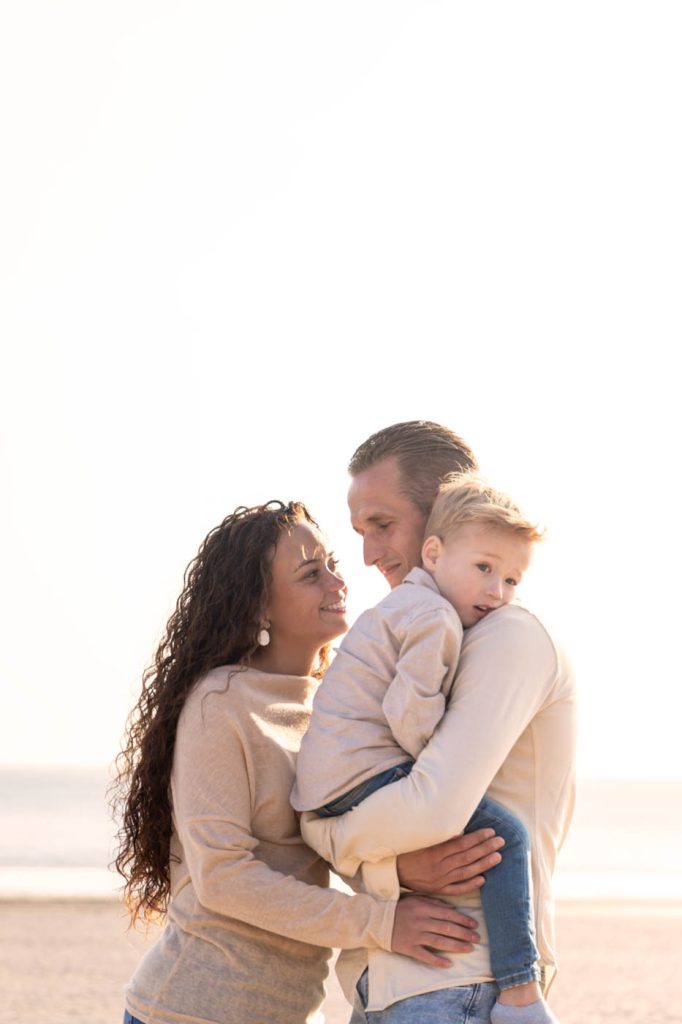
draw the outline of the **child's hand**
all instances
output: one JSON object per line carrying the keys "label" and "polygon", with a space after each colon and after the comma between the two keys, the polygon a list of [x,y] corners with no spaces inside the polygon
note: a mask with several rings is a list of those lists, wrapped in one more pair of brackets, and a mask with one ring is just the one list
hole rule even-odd
{"label": "child's hand", "polygon": [[457,895],[476,890],[484,884],[483,872],[495,866],[502,858],[497,852],[504,844],[504,840],[488,828],[457,836],[431,847],[399,855],[397,859],[398,878],[402,886],[421,893],[448,895]]}
{"label": "child's hand", "polygon": [[434,967],[450,967],[450,960],[437,954],[436,950],[457,954],[470,952],[480,937],[476,929],[476,921],[458,912],[451,906],[438,900],[411,895],[401,898],[397,905],[392,939],[392,951],[405,955]]}

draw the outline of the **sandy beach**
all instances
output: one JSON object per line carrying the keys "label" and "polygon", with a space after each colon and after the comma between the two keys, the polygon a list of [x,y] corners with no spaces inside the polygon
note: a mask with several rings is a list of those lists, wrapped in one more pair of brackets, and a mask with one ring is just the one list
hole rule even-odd
{"label": "sandy beach", "polygon": [[[121,990],[145,947],[144,936],[126,931],[126,921],[120,907],[112,901],[4,901],[0,905],[0,1024],[118,1024],[122,1017]],[[682,904],[646,906],[641,904],[565,903],[558,908],[560,971],[550,1002],[563,1024],[671,1024],[682,1020],[674,987],[679,975],[682,944]],[[346,1024],[349,1011],[332,976],[324,1009],[328,1024]]]}

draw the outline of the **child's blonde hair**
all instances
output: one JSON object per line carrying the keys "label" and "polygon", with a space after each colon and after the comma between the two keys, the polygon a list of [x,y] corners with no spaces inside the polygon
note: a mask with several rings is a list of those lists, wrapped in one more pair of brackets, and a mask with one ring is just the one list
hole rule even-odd
{"label": "child's blonde hair", "polygon": [[510,496],[491,487],[477,474],[472,472],[463,474],[450,474],[441,484],[426,526],[424,537],[437,536],[443,540],[460,526],[468,523],[508,530],[532,543],[542,540],[545,534],[544,528],[526,518]]}

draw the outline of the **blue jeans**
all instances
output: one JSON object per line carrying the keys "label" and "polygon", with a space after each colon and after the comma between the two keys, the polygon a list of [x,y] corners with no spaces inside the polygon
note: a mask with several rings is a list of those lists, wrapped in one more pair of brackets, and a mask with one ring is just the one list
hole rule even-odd
{"label": "blue jeans", "polygon": [[356,786],[340,797],[317,809],[313,812],[320,817],[330,817],[339,816],[356,807],[374,792],[393,782],[406,777],[412,771],[413,761],[408,761],[377,774]]}
{"label": "blue jeans", "polygon": [[528,982],[540,980],[531,895],[530,856],[530,843],[525,827],[518,818],[494,800],[484,796],[464,830],[468,833],[484,828],[491,828],[505,840],[500,863],[485,873],[486,881],[480,892],[488,932],[491,969],[500,989],[511,988]]}
{"label": "blue jeans", "polygon": [[[534,934],[529,855],[530,846],[526,829],[517,817],[496,802],[484,796],[464,830],[468,833],[484,828],[491,828],[506,841],[501,862],[486,873],[486,883],[480,891],[482,904],[488,931],[491,969],[500,989],[509,988],[540,979]],[[377,790],[410,773],[413,763],[409,761],[372,777],[316,812],[320,816],[336,816],[347,812]]]}
{"label": "blue jeans", "polygon": [[134,1017],[126,1010],[124,1012],[123,1024],[144,1024],[138,1018]]}
{"label": "blue jeans", "polygon": [[445,1024],[489,1024],[491,1011],[496,1000],[499,988],[493,983],[482,983],[448,988],[407,998],[394,1003],[380,1011],[365,1011],[368,998],[368,973],[366,969],[357,985],[357,996],[363,1008],[354,1007],[349,1024]]}

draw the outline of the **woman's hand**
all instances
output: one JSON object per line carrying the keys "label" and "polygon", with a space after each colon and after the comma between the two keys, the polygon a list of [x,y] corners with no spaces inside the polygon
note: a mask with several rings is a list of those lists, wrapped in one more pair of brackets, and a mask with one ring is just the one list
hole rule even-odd
{"label": "woman's hand", "polygon": [[400,885],[421,893],[448,895],[458,895],[476,890],[484,884],[482,873],[499,863],[502,857],[496,851],[504,845],[504,840],[489,829],[482,829],[475,832],[456,836],[441,843],[421,850],[400,854],[397,858],[397,868]]}
{"label": "woman's hand", "polygon": [[476,929],[476,921],[458,912],[451,906],[438,900],[425,897],[408,895],[399,900],[396,910],[392,940],[392,951],[405,955],[434,967],[450,967],[450,960],[437,954],[436,950],[457,954],[470,952],[480,937]]}

